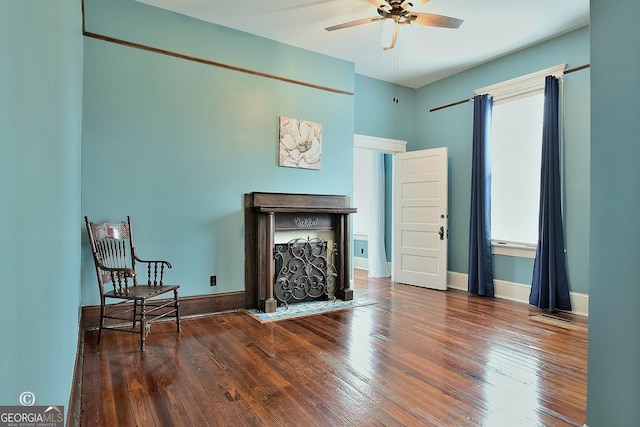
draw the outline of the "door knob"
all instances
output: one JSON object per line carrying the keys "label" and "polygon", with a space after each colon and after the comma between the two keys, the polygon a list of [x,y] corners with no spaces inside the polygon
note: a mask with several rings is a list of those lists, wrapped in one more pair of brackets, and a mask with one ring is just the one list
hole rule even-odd
{"label": "door knob", "polygon": [[444,240],[444,226],[440,226],[439,232],[440,240]]}

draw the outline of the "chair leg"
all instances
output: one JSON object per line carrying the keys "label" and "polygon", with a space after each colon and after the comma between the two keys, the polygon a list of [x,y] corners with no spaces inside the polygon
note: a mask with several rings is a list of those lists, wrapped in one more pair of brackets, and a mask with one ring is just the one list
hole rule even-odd
{"label": "chair leg", "polygon": [[99,328],[98,335],[97,344],[100,344],[101,337],[102,331],[104,325],[105,305],[106,302],[103,296],[101,298],[100,316],[99,323]]}
{"label": "chair leg", "polygon": [[174,300],[175,312],[177,328],[177,332],[180,332],[181,330],[180,322],[179,307],[178,291],[176,288],[174,291]]}
{"label": "chair leg", "polygon": [[134,300],[133,305],[134,305],[133,310],[133,322],[132,329],[135,329],[136,325],[137,318],[138,314],[138,304],[137,300]]}
{"label": "chair leg", "polygon": [[146,315],[146,303],[143,299],[140,303],[140,351],[144,351],[146,336],[147,332]]}

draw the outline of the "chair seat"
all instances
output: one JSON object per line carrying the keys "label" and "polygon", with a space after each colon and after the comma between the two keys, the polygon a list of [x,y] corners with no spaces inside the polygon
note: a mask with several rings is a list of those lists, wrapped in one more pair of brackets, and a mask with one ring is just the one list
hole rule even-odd
{"label": "chair seat", "polygon": [[169,292],[179,288],[179,285],[138,285],[128,287],[129,295],[118,295],[112,290],[104,293],[105,297],[112,298],[116,298],[129,300],[136,299],[141,300],[146,299]]}

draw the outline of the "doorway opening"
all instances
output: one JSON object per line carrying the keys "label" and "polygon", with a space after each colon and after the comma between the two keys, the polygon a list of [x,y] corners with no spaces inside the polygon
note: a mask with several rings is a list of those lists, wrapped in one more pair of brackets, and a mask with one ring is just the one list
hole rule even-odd
{"label": "doorway opening", "polygon": [[[393,220],[392,215],[393,185],[391,181],[393,175],[389,168],[385,168],[387,173],[386,177],[382,177],[386,193],[383,197],[385,201],[383,205],[384,212],[377,212],[372,206],[373,175],[374,153],[379,153],[391,155],[406,152],[406,141],[360,135],[354,135],[354,173],[353,206],[359,210],[353,216],[353,228],[354,268],[365,270],[369,270],[370,256],[378,253],[378,262],[387,262],[386,269],[389,273],[393,273],[391,254],[393,235]],[[381,213],[385,219],[383,235],[372,233],[372,227],[379,222]],[[375,242],[381,242],[387,249],[380,257],[380,249]],[[374,269],[381,272],[380,265]],[[374,203],[373,206],[380,206],[380,203]],[[394,162],[388,162],[388,166]],[[380,261],[381,257],[386,259]]]}

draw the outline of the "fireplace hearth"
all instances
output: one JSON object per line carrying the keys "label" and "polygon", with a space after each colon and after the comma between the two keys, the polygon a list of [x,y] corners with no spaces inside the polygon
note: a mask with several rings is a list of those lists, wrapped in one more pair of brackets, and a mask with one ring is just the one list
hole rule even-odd
{"label": "fireplace hearth", "polygon": [[[245,308],[257,308],[267,313],[274,312],[279,304],[288,304],[311,299],[341,299],[347,301],[353,299],[353,291],[350,287],[350,249],[349,214],[356,212],[350,205],[349,196],[278,193],[245,193]],[[275,242],[286,237],[285,241]]]}

